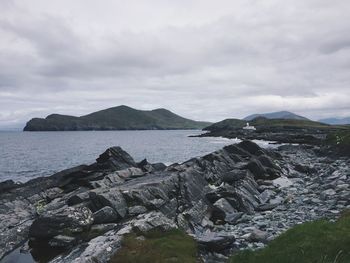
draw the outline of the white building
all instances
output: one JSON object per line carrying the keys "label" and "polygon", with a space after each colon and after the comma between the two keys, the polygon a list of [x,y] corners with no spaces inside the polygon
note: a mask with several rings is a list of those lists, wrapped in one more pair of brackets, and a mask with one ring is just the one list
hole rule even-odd
{"label": "white building", "polygon": [[250,126],[248,122],[247,122],[245,127],[242,128],[245,130],[250,130],[254,131],[257,129],[253,126]]}

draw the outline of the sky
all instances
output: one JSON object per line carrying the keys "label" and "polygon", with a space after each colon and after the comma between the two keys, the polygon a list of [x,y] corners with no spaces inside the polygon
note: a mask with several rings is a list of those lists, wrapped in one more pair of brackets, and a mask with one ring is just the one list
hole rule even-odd
{"label": "sky", "polygon": [[263,0],[127,0],[30,0],[0,0],[0,128],[21,127],[32,117],[45,117],[52,113],[58,113],[79,116],[99,110],[123,104],[139,109],[166,108],[182,116],[196,120],[217,121],[227,118],[241,118],[250,114],[286,110],[314,119],[350,116],[350,0]]}

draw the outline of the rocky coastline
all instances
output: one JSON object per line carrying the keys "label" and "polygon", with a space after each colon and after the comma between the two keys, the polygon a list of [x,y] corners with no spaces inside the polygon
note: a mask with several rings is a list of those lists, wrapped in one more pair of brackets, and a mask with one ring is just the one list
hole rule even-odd
{"label": "rocky coastline", "polygon": [[249,131],[241,129],[242,128],[236,129],[225,130],[227,129],[219,130],[210,130],[196,137],[223,137],[231,139],[235,138],[239,138],[245,140],[260,140],[269,141],[278,144],[286,143],[289,144],[297,144],[320,145],[325,140],[330,131],[328,130],[321,130],[309,128],[305,129],[290,129],[272,128],[271,127],[262,129],[260,128],[256,131]]}
{"label": "rocky coastline", "polygon": [[31,254],[36,262],[108,262],[121,246],[123,235],[133,232],[140,234],[156,229],[164,231],[175,228],[182,228],[197,241],[199,246],[199,258],[204,262],[225,262],[228,256],[238,250],[262,248],[270,241],[294,225],[322,218],[335,220],[344,209],[350,208],[350,158],[324,154],[318,145],[285,145],[275,149],[262,149],[250,140],[228,146],[205,156],[191,159],[181,164],[164,165],[160,163],[152,164],[145,160],[137,164],[131,156],[119,147],[114,147],[107,150],[91,165],[83,165],[63,171],[49,177],[37,178],[23,184],[17,184],[11,181],[0,182],[0,262],[6,262],[14,252]]}

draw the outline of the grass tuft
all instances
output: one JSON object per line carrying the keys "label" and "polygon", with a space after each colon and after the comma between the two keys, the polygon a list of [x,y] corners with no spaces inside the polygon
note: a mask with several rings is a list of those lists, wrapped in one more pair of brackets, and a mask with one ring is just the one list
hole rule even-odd
{"label": "grass tuft", "polygon": [[255,251],[246,250],[238,253],[230,258],[229,263],[285,263],[350,263],[350,211],[345,211],[336,223],[332,223],[324,220],[316,221],[298,225],[284,233],[269,244],[266,248]]}
{"label": "grass tuft", "polygon": [[123,237],[122,246],[112,258],[110,263],[160,263],[164,262],[193,263],[197,262],[197,245],[194,239],[182,231],[177,229],[176,229],[165,232],[159,231],[152,231],[141,236],[137,236],[136,234],[129,234]]}

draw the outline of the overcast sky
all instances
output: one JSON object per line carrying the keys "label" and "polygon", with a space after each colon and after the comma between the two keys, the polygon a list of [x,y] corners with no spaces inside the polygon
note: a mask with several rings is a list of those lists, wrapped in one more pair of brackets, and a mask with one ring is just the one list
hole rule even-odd
{"label": "overcast sky", "polygon": [[22,126],[31,116],[44,117],[51,113],[79,115],[122,104],[141,109],[167,108],[183,116],[198,120],[217,121],[231,117],[243,117],[249,114],[282,110],[289,110],[313,119],[334,116],[350,116],[350,0],[210,0],[49,0],[0,0],[0,127]]}

